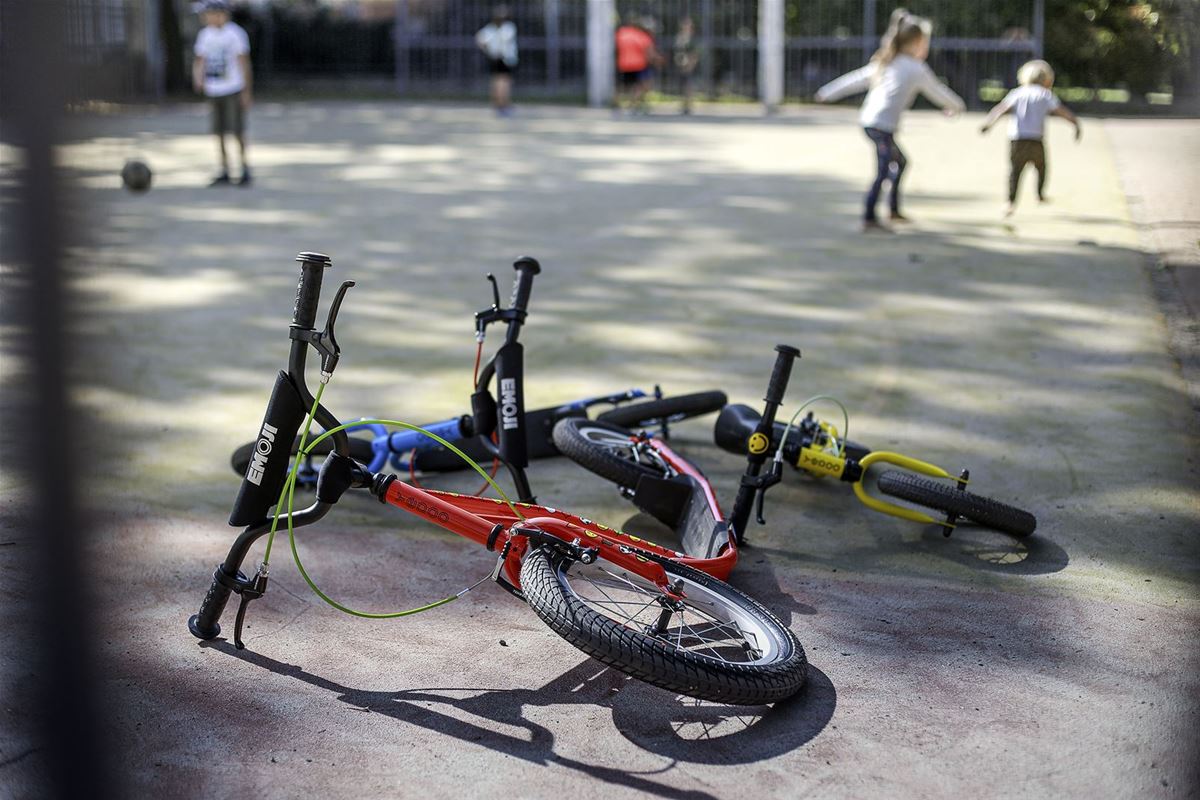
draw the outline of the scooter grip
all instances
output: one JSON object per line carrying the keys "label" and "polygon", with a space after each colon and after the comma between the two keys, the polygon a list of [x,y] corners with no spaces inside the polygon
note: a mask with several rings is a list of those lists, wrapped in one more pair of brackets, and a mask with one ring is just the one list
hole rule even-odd
{"label": "scooter grip", "polygon": [[[211,585],[202,602],[198,613],[190,618],[188,622],[189,629],[193,635],[202,640],[209,640],[217,637],[221,631],[219,620],[228,601],[231,591],[230,587],[221,582],[215,572]],[[217,570],[222,570],[218,565]]]}
{"label": "scooter grip", "polygon": [[767,392],[764,400],[768,403],[778,405],[782,403],[790,377],[790,373],[795,359],[800,357],[800,352],[797,348],[787,345],[780,344],[775,347],[777,356],[768,385]]}
{"label": "scooter grip", "polygon": [[531,293],[534,276],[540,273],[541,267],[537,260],[528,256],[522,256],[514,262],[513,267],[517,272],[510,304],[512,308],[526,313]]}
{"label": "scooter grip", "polygon": [[315,326],[323,278],[323,272],[332,262],[329,256],[320,253],[302,252],[295,258],[301,265],[301,272],[296,294],[291,326],[295,328],[313,330]]}

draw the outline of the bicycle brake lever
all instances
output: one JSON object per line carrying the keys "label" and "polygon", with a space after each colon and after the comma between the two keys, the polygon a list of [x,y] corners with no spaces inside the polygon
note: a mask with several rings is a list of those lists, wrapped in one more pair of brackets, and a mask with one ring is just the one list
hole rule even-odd
{"label": "bicycle brake lever", "polygon": [[356,285],[354,281],[348,280],[343,282],[335,296],[328,313],[325,328],[319,335],[320,344],[316,346],[322,354],[322,361],[321,368],[323,373],[331,374],[335,368],[340,358],[340,348],[336,342],[335,327],[340,308],[348,289]]}
{"label": "bicycle brake lever", "polygon": [[499,311],[501,307],[500,293],[497,280],[493,274],[489,272],[486,276],[487,280],[491,283],[493,294],[493,302],[492,309],[495,311]]}
{"label": "bicycle brake lever", "polygon": [[494,275],[490,272],[486,274],[486,278],[491,284],[493,296],[493,302],[491,308],[476,312],[475,316],[477,341],[482,342],[487,326],[502,318],[504,313],[500,305],[500,294],[497,281]]}
{"label": "bicycle brake lever", "polygon": [[766,493],[767,489],[781,481],[782,477],[782,461],[777,452],[777,456],[772,460],[772,469],[771,473],[762,479],[762,484],[757,492],[755,510],[756,518],[756,522],[761,525],[765,525],[766,521],[763,513]]}
{"label": "bicycle brake lever", "polygon": [[347,280],[340,287],[329,310],[324,330],[318,332],[310,329],[300,329],[293,327],[290,334],[291,338],[310,344],[321,356],[322,383],[326,383],[336,367],[340,357],[340,349],[336,341],[335,326],[342,302],[348,289],[356,285],[355,281]]}
{"label": "bicycle brake lever", "polygon": [[257,572],[253,581],[249,586],[245,586],[240,592],[241,598],[235,621],[234,643],[237,650],[246,649],[241,636],[247,608],[250,602],[263,596],[267,586],[268,578],[264,565],[260,565],[259,571]]}

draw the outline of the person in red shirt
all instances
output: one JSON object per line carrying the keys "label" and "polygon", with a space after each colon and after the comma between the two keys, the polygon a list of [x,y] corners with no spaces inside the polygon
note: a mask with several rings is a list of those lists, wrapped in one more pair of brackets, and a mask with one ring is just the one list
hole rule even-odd
{"label": "person in red shirt", "polygon": [[630,17],[616,32],[615,39],[619,78],[616,102],[616,107],[621,109],[624,96],[628,94],[628,107],[632,110],[644,110],[645,97],[651,86],[653,77],[653,67],[662,65],[663,59],[656,47],[652,33],[654,21],[647,18],[639,20]]}

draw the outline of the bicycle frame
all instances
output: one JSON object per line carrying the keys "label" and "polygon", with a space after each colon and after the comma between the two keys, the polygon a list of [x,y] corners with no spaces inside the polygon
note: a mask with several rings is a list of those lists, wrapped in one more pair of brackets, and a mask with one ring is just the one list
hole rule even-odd
{"label": "bicycle frame", "polygon": [[499,553],[494,577],[503,579],[509,589],[519,592],[521,563],[530,542],[547,543],[547,536],[555,539],[554,545],[574,550],[576,556],[588,563],[587,550],[594,550],[594,556],[617,565],[653,582],[665,590],[669,588],[666,573],[654,558],[678,560],[721,578],[729,572],[721,569],[730,559],[695,559],[647,540],[555,508],[527,503],[514,504],[524,516],[518,515],[502,500],[418,488],[402,481],[384,479],[372,487],[372,493],[388,504],[420,517]]}

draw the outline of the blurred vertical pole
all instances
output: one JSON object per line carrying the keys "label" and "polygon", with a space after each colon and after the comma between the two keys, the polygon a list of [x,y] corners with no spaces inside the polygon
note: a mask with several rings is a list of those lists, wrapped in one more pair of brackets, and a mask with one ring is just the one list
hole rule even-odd
{"label": "blurred vertical pole", "polygon": [[164,99],[166,88],[166,78],[163,49],[161,39],[161,24],[158,0],[143,0],[144,20],[145,50],[147,59],[147,68],[152,97],[157,101]]}
{"label": "blurred vertical pole", "polygon": [[614,0],[587,0],[587,70],[588,104],[593,107],[602,107],[610,104],[613,100],[615,76],[614,54],[615,40],[615,7]]}
{"label": "blurred vertical pole", "polygon": [[[8,640],[36,665],[35,713],[27,721],[40,742],[29,757],[41,762],[45,791],[25,796],[96,799],[121,793],[100,732],[100,698],[93,646],[102,621],[91,603],[84,553],[88,538],[88,516],[78,510],[79,489],[72,460],[59,457],[79,443],[74,434],[85,427],[80,410],[71,406],[66,380],[75,344],[61,260],[66,246],[65,198],[55,160],[57,146],[62,139],[70,76],[66,40],[67,8],[65,0],[0,0],[0,29],[4,33],[0,62],[0,113],[5,141],[19,151],[14,203],[3,203],[6,249],[11,247],[13,271],[6,279],[6,315],[16,324],[15,351],[28,376],[14,396],[16,412],[7,424],[17,426],[13,465],[30,488],[28,534],[32,592],[21,600],[30,604],[30,636]],[[22,698],[5,697],[5,703],[22,702]]]}
{"label": "blurred vertical pole", "polygon": [[556,94],[559,88],[560,70],[560,47],[559,0],[544,0],[544,15],[546,58],[547,87],[552,94]]}
{"label": "blurred vertical pole", "polygon": [[870,61],[878,45],[877,28],[877,0],[864,0],[863,9],[862,54],[862,61],[865,63]]}
{"label": "blurred vertical pole", "polygon": [[1033,57],[1042,59],[1044,51],[1045,21],[1045,0],[1034,0],[1032,25],[1033,29]]}
{"label": "blurred vertical pole", "polygon": [[716,65],[714,41],[714,21],[713,0],[701,0],[701,19],[700,32],[702,44],[702,66],[707,93],[710,98],[715,99],[716,95]]}
{"label": "blurred vertical pole", "polygon": [[393,33],[394,41],[394,68],[395,88],[398,95],[406,94],[409,82],[409,64],[410,60],[408,34],[408,0],[395,0],[395,7]]}
{"label": "blurred vertical pole", "polygon": [[759,96],[768,113],[773,112],[783,100],[784,90],[784,11],[783,0],[759,0],[758,41],[758,66]]}

